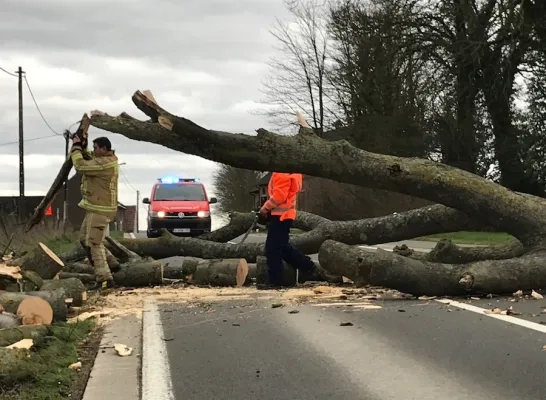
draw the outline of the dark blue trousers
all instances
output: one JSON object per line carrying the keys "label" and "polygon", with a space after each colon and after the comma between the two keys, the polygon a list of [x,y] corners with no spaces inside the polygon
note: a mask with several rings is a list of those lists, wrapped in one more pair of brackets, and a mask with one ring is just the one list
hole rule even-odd
{"label": "dark blue trousers", "polygon": [[275,285],[282,285],[283,279],[283,260],[293,267],[297,268],[301,271],[311,271],[316,268],[311,258],[300,252],[289,243],[289,233],[294,221],[292,220],[286,220],[280,221],[280,216],[271,216],[268,226],[268,232],[265,244],[265,248],[267,260],[268,274],[269,283]]}

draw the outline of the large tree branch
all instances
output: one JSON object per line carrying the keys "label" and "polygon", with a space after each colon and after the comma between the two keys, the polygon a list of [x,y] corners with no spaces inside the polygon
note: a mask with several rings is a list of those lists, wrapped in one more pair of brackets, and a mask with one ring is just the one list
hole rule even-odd
{"label": "large tree branch", "polygon": [[[296,218],[295,227],[302,229],[311,229],[310,231],[293,237],[290,242],[301,251],[307,254],[317,253],[324,241],[331,239],[351,245],[362,244],[377,244],[413,238],[438,233],[466,230],[479,230],[483,227],[476,221],[469,218],[462,212],[440,205],[434,205],[382,217],[350,221],[331,221],[325,218],[309,213],[299,211]],[[181,238],[173,236],[167,233],[160,238],[152,239],[122,239],[118,241],[131,250],[143,257],[164,258],[175,256],[186,256],[204,258],[244,258],[249,262],[255,262],[257,256],[264,255],[265,251],[263,243],[252,243],[234,244],[212,243],[211,237],[202,235],[197,238]],[[250,227],[250,218],[252,214],[248,213],[248,218],[239,215],[240,221],[244,221],[237,229],[242,233],[244,227]]]}
{"label": "large tree branch", "polygon": [[[52,202],[66,180],[67,180],[71,170],[72,170],[73,164],[70,156],[68,156],[61,168],[49,190],[35,210],[28,222],[26,228],[26,232],[28,232],[35,226],[41,222],[47,208]],[[84,114],[81,120],[78,128],[76,132],[82,140],[83,143],[87,143],[88,130],[90,125],[90,120],[87,114]]]}
{"label": "large tree branch", "polygon": [[542,237],[545,230],[546,208],[495,183],[470,173],[435,162],[414,158],[404,158],[372,153],[355,148],[346,141],[328,142],[311,135],[301,135],[294,137],[282,136],[260,129],[257,136],[251,136],[208,130],[186,119],[170,114],[138,90],[133,97],[133,101],[138,108],[159,123],[143,122],[113,117],[100,113],[95,113],[90,120],[93,126],[123,135],[129,138],[163,145],[172,149],[237,167],[258,170],[295,171],[347,183],[397,192],[427,199],[462,211],[470,217],[513,235],[528,247],[542,245]]}

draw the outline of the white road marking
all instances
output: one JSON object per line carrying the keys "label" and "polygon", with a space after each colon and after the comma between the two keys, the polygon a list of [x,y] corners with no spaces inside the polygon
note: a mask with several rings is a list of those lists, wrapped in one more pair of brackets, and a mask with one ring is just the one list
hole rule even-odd
{"label": "white road marking", "polygon": [[465,303],[460,302],[448,299],[436,299],[435,301],[446,304],[489,317],[491,317],[499,320],[517,325],[533,330],[543,333],[546,333],[546,326],[533,322],[522,319],[508,315],[495,314],[491,314],[485,313],[486,309]]}
{"label": "white road marking", "polygon": [[142,348],[142,400],[175,400],[172,387],[172,381],[170,368],[166,346],[163,340],[163,329],[157,304],[154,300],[144,300]]}
{"label": "white road marking", "polygon": [[376,249],[380,248],[387,251],[393,251],[393,249],[389,248],[377,247],[373,246],[362,245],[358,246],[361,248],[373,250],[378,250]]}

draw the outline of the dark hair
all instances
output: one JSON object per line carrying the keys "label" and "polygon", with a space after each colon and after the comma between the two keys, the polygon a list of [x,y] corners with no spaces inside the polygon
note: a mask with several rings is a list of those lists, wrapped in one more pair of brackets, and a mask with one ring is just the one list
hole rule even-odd
{"label": "dark hair", "polygon": [[111,151],[111,144],[110,140],[106,137],[100,137],[93,140],[94,145],[95,144],[101,148],[106,148],[107,151]]}

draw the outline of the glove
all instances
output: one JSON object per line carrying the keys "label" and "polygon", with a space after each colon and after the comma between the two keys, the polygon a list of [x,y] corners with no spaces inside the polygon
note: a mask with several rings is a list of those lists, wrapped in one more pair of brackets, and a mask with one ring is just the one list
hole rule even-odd
{"label": "glove", "polygon": [[265,216],[261,214],[257,214],[257,218],[256,225],[265,228],[265,227],[269,221],[269,215]]}

